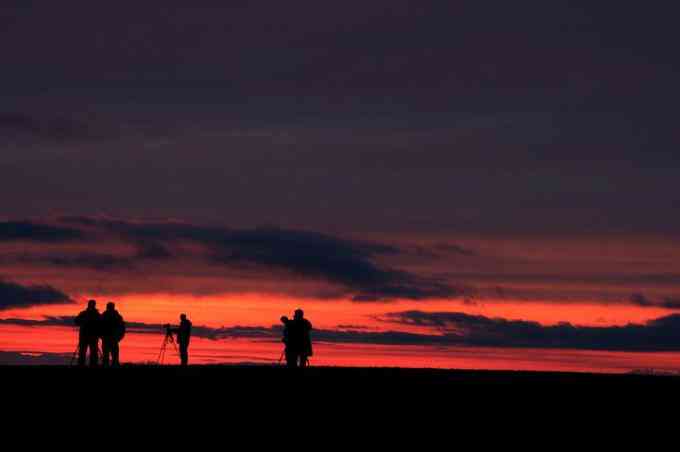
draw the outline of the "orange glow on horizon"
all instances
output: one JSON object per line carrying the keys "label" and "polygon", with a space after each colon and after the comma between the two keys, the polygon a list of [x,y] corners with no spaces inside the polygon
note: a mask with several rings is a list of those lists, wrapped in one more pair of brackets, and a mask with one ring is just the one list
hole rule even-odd
{"label": "orange glow on horizon", "polygon": [[[576,305],[533,302],[486,301],[476,305],[467,305],[460,301],[402,301],[386,303],[358,303],[349,301],[305,300],[257,294],[235,295],[231,294],[199,297],[164,294],[119,296],[113,300],[127,321],[153,324],[176,323],[180,312],[186,312],[195,325],[212,327],[255,326],[269,327],[277,324],[281,314],[290,315],[295,308],[302,307],[316,329],[336,329],[341,325],[348,328],[361,327],[369,331],[403,331],[436,334],[432,329],[385,322],[379,319],[387,313],[412,310],[431,312],[457,312],[519,320],[531,320],[546,325],[567,321],[577,325],[605,326],[640,323],[669,314],[669,310],[642,308],[626,305],[581,304]],[[623,372],[638,368],[653,367],[657,369],[680,370],[680,353],[635,353],[598,351],[431,346],[317,343],[313,360],[316,365],[336,365],[495,369],[587,371]],[[276,363],[280,357],[281,345],[277,340],[222,339],[212,340],[194,337],[191,346],[191,363]],[[72,354],[77,340],[77,330],[66,327],[35,327],[0,325],[0,351]],[[121,359],[125,362],[156,362],[163,335],[161,330],[156,334],[128,333],[122,344]],[[2,317],[40,320],[47,316],[72,316],[84,308],[84,304],[35,307],[5,311]],[[109,299],[94,296],[101,310]],[[177,360],[173,350],[169,349],[167,363]]]}
{"label": "orange glow on horizon", "polygon": [[641,323],[670,314],[672,310],[661,308],[644,308],[631,305],[592,303],[558,303],[546,301],[519,302],[486,300],[468,304],[460,300],[429,300],[425,302],[405,300],[382,303],[365,303],[346,300],[327,300],[301,299],[263,294],[232,294],[197,297],[193,296],[169,294],[145,294],[114,297],[84,297],[80,304],[36,306],[23,309],[10,309],[3,311],[1,318],[41,319],[47,316],[73,316],[85,307],[86,299],[93,298],[98,300],[98,309],[102,311],[107,301],[115,301],[116,307],[127,321],[150,323],[176,323],[180,313],[186,313],[195,324],[212,327],[233,326],[269,326],[278,324],[280,315],[291,315],[294,309],[303,308],[316,328],[335,328],[339,325],[359,325],[381,330],[390,329],[390,325],[377,319],[387,313],[415,310],[427,312],[457,312],[494,318],[533,321],[548,325],[566,322],[582,326],[608,326]]}
{"label": "orange glow on horizon", "polygon": [[[653,368],[661,371],[680,372],[680,352],[659,352],[649,353],[551,349],[526,349],[483,347],[401,346],[366,344],[339,344],[315,343],[315,354],[311,359],[311,365],[336,366],[448,368],[469,369],[554,371],[622,373],[637,369]],[[240,363],[271,365],[278,364],[282,348],[279,341],[234,339],[216,341],[193,337],[190,349],[191,364]],[[77,342],[77,334],[74,329],[59,327],[45,328],[37,351],[35,332],[26,327],[3,326],[0,346],[1,350],[35,354],[46,353],[63,353],[63,364],[69,364]],[[158,334],[127,334],[121,345],[121,361],[131,363],[156,363],[164,334],[160,330]],[[176,353],[169,345],[164,364],[177,365],[179,361]]]}

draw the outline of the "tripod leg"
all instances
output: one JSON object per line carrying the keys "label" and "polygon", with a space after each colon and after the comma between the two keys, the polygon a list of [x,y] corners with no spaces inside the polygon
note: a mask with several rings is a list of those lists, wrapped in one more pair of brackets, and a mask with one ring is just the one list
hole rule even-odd
{"label": "tripod leg", "polygon": [[167,343],[168,342],[164,339],[161,346],[159,353],[158,359],[157,360],[157,364],[162,364],[164,359],[165,351]]}
{"label": "tripod leg", "polygon": [[177,343],[173,340],[168,341],[171,343],[172,343],[173,347],[175,350],[181,362],[181,354],[179,349],[178,348]]}

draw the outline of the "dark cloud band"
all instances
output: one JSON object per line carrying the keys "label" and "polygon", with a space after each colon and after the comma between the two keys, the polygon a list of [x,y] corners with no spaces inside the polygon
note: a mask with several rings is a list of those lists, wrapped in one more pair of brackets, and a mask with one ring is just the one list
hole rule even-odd
{"label": "dark cloud band", "polygon": [[403,252],[397,247],[380,243],[348,240],[316,232],[273,228],[237,229],[206,227],[183,223],[137,223],[113,220],[101,220],[89,218],[64,218],[67,223],[102,231],[106,231],[132,243],[139,247],[138,256],[165,259],[172,257],[170,249],[183,242],[197,243],[204,248],[209,263],[220,266],[257,272],[274,270],[288,272],[300,278],[325,281],[341,286],[353,300],[361,302],[370,301],[385,301],[399,298],[417,300],[436,298],[450,298],[461,294],[461,290],[435,278],[413,274],[376,263],[378,256],[393,255]]}
{"label": "dark cloud band", "polygon": [[16,283],[0,281],[0,310],[12,308],[20,308],[38,305],[61,304],[69,303],[72,301],[68,295],[48,285],[38,285],[24,286]]}
{"label": "dark cloud band", "polygon": [[0,222],[0,242],[15,241],[54,242],[72,241],[84,238],[83,232],[78,229],[46,224],[17,221],[8,221],[6,222]]}
{"label": "dark cloud band", "polygon": [[458,312],[436,312],[406,311],[387,314],[382,320],[393,324],[426,327],[440,334],[441,341],[451,345],[511,347],[538,348],[560,348],[602,350],[649,351],[680,350],[680,314],[674,314],[649,321],[644,324],[629,324],[622,326],[593,327],[589,326],[578,326],[565,322],[555,325],[545,326],[536,322],[476,316]]}

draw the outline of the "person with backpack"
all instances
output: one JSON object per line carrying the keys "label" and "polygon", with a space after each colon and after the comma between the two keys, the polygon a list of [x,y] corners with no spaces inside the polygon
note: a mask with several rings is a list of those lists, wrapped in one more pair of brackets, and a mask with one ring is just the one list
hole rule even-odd
{"label": "person with backpack", "polygon": [[111,358],[111,365],[115,367],[120,365],[119,358],[119,343],[123,338],[125,334],[125,323],[120,313],[116,310],[114,302],[108,302],[104,312],[101,316],[101,326],[100,330],[102,341],[103,364],[104,368],[109,366],[109,361]]}
{"label": "person with backpack", "polygon": [[304,313],[300,308],[294,311],[294,319],[288,322],[288,346],[292,359],[292,363],[291,367],[307,367],[309,364],[309,357],[313,355],[311,336],[312,324],[304,317]]}

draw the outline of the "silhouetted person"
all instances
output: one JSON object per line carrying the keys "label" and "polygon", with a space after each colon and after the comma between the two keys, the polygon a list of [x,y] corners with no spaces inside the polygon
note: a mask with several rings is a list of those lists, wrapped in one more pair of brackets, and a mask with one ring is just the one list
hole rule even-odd
{"label": "silhouetted person", "polygon": [[79,313],[74,320],[75,324],[79,327],[78,366],[84,366],[86,361],[86,355],[88,348],[90,355],[90,366],[95,368],[98,364],[98,340],[100,332],[100,321],[101,317],[99,312],[96,308],[96,301],[89,299],[87,309]]}
{"label": "silhouetted person", "polygon": [[179,348],[181,364],[183,366],[188,366],[188,350],[191,334],[192,323],[187,319],[186,314],[180,314],[180,323],[178,328],[170,329],[171,332],[177,335],[177,341]]}
{"label": "silhouetted person", "polygon": [[311,334],[312,326],[310,322],[304,318],[304,312],[300,309],[296,309],[293,320],[288,323],[288,335],[289,347],[293,356],[293,366],[306,367],[308,364],[308,358],[313,354],[312,349]]}
{"label": "silhouetted person", "polygon": [[119,343],[122,339],[125,333],[125,324],[123,318],[115,308],[114,302],[109,302],[101,316],[101,327],[100,331],[102,340],[103,366],[108,367],[110,357],[112,366],[119,366]]}
{"label": "silhouetted person", "polygon": [[296,367],[296,358],[297,356],[293,349],[289,343],[289,325],[292,321],[286,316],[282,316],[280,319],[283,325],[282,336],[282,341],[284,344],[284,351],[287,367]]}

